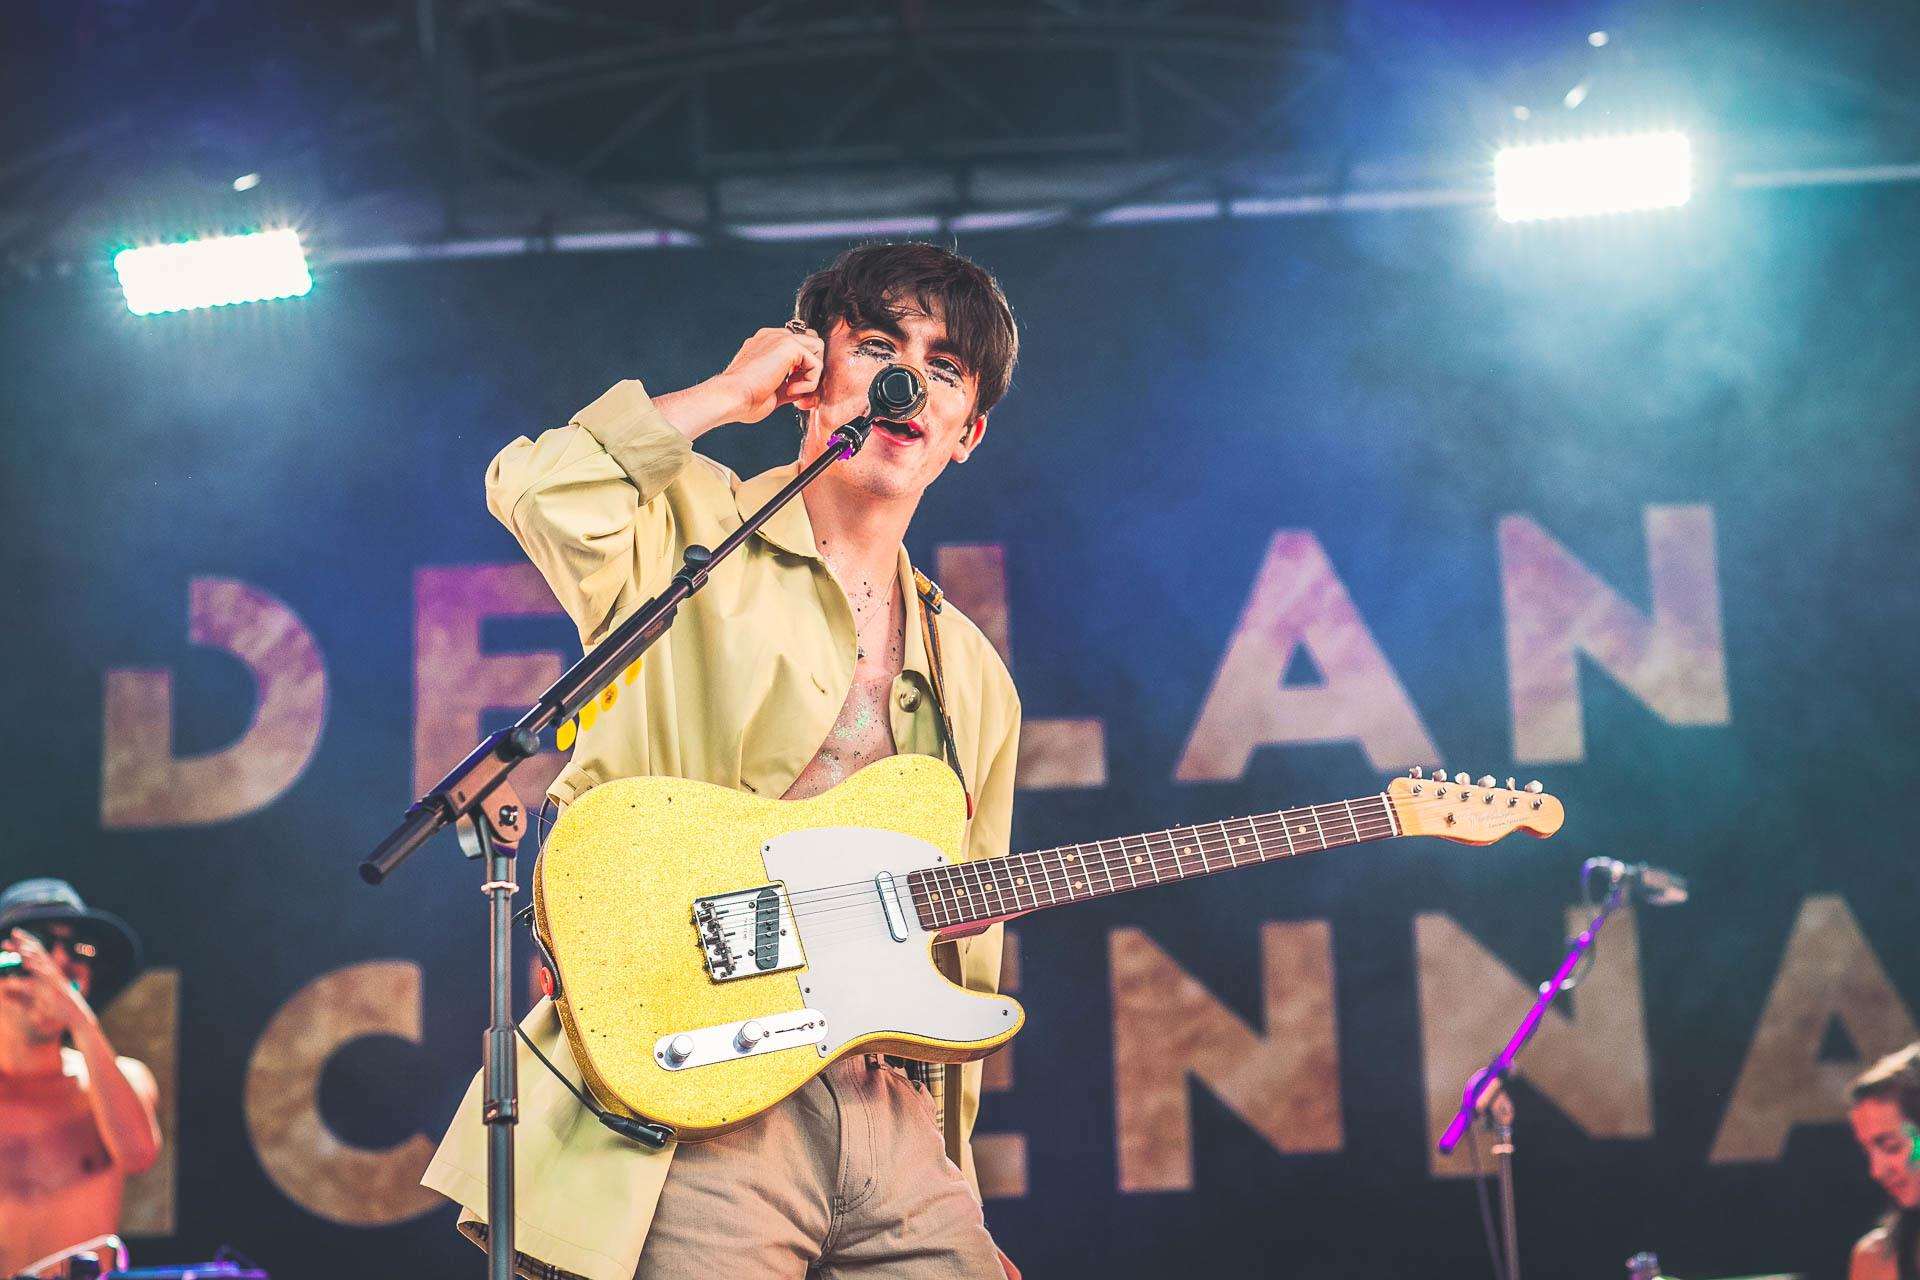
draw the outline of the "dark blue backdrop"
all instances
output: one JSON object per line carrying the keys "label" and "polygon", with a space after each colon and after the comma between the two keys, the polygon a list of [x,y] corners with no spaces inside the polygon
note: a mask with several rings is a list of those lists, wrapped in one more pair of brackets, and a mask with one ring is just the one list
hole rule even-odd
{"label": "dark blue backdrop", "polygon": [[[1601,850],[1667,863],[1695,877],[1695,903],[1637,921],[1654,1133],[1630,1140],[1589,1138],[1550,1101],[1523,1090],[1522,1239],[1534,1275],[1609,1276],[1632,1250],[1654,1246],[1683,1275],[1798,1268],[1833,1277],[1878,1200],[1840,1123],[1795,1127],[1780,1160],[1709,1161],[1796,919],[1809,895],[1839,895],[1899,993],[1920,992],[1910,932],[1916,882],[1903,817],[1912,772],[1916,389],[1920,376],[1920,196],[1891,189],[1742,195],[1643,220],[1515,231],[1476,211],[995,236],[963,245],[1000,274],[1025,326],[1025,358],[981,457],[930,492],[909,545],[928,564],[939,543],[1003,546],[1015,672],[1029,716],[1103,719],[1107,785],[1023,794],[1015,810],[1016,849],[1368,792],[1380,777],[1352,742],[1263,749],[1239,780],[1180,784],[1173,774],[1276,529],[1312,532],[1450,767],[1545,777],[1570,810],[1562,837],[1477,851],[1417,841],[1088,905],[1022,926],[1022,993],[1033,1015],[1009,1087],[990,1098],[983,1128],[1026,1136],[1026,1194],[992,1200],[988,1220],[1030,1275],[1157,1276],[1179,1266],[1309,1276],[1485,1273],[1470,1183],[1429,1176],[1413,920],[1444,912],[1521,977],[1546,973],[1580,859]],[[229,1239],[290,1280],[353,1272],[444,1274],[479,1262],[442,1211],[388,1227],[329,1222],[266,1177],[241,1104],[250,1055],[275,1012],[320,973],[383,957],[420,965],[424,1040],[361,1039],[333,1054],[320,1079],[319,1115],[340,1142],[376,1149],[441,1129],[479,1052],[482,915],[471,872],[444,847],[373,892],[352,865],[413,794],[415,569],[518,559],[481,502],[481,472],[504,440],[556,424],[621,376],[671,388],[714,372],[752,328],[784,319],[792,287],[829,245],[335,269],[303,301],[149,320],[127,316],[107,283],[47,282],[1,298],[8,624],[3,639],[18,807],[0,878],[56,870],[142,929],[154,964],[180,972],[174,1226],[139,1248],[147,1262],[202,1256]],[[1331,926],[1342,1149],[1284,1155],[1196,1087],[1190,1191],[1119,1190],[1109,933],[1137,926],[1230,1010],[1260,1029],[1259,924],[1322,920]],[[1524,513],[1640,611],[1649,607],[1646,507],[1711,508],[1729,712],[1725,724],[1671,725],[1592,662],[1581,664],[1586,758],[1562,765],[1515,762],[1497,521]],[[324,737],[297,782],[257,812],[196,826],[102,826],[103,678],[114,667],[173,671],[176,754],[216,751],[246,729],[255,685],[241,663],[186,639],[193,578],[238,579],[284,603],[313,636],[329,682]],[[714,454],[748,472],[791,456],[785,419],[710,437]],[[489,650],[565,648],[566,626],[552,618],[488,623]],[[1842,1063],[1881,1049],[1820,1018],[1821,1054]],[[1327,677],[1303,659],[1287,681]]]}

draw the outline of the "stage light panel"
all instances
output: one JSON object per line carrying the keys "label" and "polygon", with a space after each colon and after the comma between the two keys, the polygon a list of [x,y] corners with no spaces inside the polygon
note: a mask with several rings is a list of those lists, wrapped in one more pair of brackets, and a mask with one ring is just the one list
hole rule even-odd
{"label": "stage light panel", "polygon": [[200,239],[179,243],[127,249],[115,255],[114,264],[130,311],[139,316],[305,295],[312,289],[312,280],[298,234],[290,228],[251,234]]}
{"label": "stage light panel", "polygon": [[1685,134],[1675,131],[1503,148],[1495,157],[1495,208],[1502,221],[1517,222],[1674,207],[1687,203],[1692,191],[1691,145]]}

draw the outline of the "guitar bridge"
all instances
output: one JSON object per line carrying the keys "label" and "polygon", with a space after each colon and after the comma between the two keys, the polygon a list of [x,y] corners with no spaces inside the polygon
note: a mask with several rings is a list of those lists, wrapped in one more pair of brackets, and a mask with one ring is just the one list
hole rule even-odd
{"label": "guitar bridge", "polygon": [[780,885],[767,885],[756,888],[700,898],[694,901],[692,918],[711,978],[718,983],[803,967],[805,962],[787,895]]}

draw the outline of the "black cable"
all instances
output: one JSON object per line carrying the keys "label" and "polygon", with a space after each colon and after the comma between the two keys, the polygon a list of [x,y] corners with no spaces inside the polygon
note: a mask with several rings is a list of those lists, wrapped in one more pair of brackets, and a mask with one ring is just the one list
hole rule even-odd
{"label": "black cable", "polygon": [[586,1110],[611,1131],[655,1152],[663,1149],[672,1138],[672,1131],[668,1127],[636,1120],[610,1112],[601,1107],[561,1072],[532,1041],[521,1027],[515,1027],[519,1038],[547,1070],[566,1087]]}
{"label": "black cable", "polygon": [[1487,1247],[1494,1280],[1505,1280],[1503,1254],[1496,1234],[1487,1187],[1487,1177],[1480,1160],[1478,1144],[1478,1134],[1471,1131],[1466,1135],[1474,1170],[1474,1181],[1485,1242]]}

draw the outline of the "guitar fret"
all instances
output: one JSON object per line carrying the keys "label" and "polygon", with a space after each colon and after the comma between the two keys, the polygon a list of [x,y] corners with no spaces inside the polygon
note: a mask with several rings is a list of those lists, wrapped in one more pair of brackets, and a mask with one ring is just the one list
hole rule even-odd
{"label": "guitar fret", "polygon": [[1139,886],[1135,867],[1134,855],[1130,852],[1128,838],[1120,838],[1117,842],[1122,858],[1123,865],[1127,871],[1130,880],[1129,889]]}
{"label": "guitar fret", "polygon": [[990,900],[979,863],[965,863],[966,873],[971,876],[974,884],[974,919],[991,913]]}
{"label": "guitar fret", "polygon": [[1354,839],[1356,843],[1361,842],[1362,838],[1352,810],[1351,802],[1343,800],[1342,803],[1354,832]]}
{"label": "guitar fret", "polygon": [[1268,857],[1260,831],[1260,824],[1258,820],[1250,818],[1248,824],[1252,832],[1256,846],[1256,852],[1259,860],[1263,862],[1267,861]]}
{"label": "guitar fret", "polygon": [[1061,898],[1055,882],[1057,850],[1050,850],[1038,855],[1042,865],[1045,887],[1048,897],[1048,905],[1060,904]]}
{"label": "guitar fret", "polygon": [[1319,835],[1321,849],[1324,850],[1330,847],[1327,840],[1317,812],[1318,806],[1310,806],[1309,811],[1313,819],[1316,830]]}
{"label": "guitar fret", "polygon": [[1222,838],[1226,845],[1231,868],[1237,868],[1238,863],[1234,848],[1233,838],[1228,830],[1224,820],[1216,824],[1220,829]]}
{"label": "guitar fret", "polygon": [[[1112,863],[1111,856],[1104,849],[1105,840],[1099,843],[1101,868],[1106,877],[1108,884],[1108,894],[1112,895],[1118,892],[1112,872]],[[1124,845],[1120,846],[1124,855]]]}

